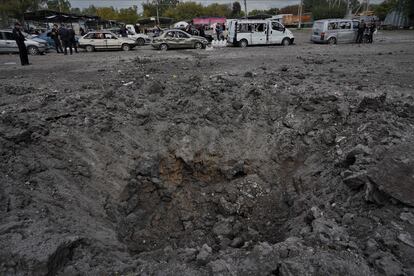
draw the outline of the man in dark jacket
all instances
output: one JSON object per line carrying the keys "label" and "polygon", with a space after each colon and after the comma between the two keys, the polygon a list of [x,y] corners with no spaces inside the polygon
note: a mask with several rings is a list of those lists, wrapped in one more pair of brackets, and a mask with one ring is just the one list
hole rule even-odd
{"label": "man in dark jacket", "polygon": [[62,25],[59,29],[59,35],[62,41],[64,49],[64,54],[67,55],[67,48],[69,47],[70,52],[71,56],[73,54],[72,47],[70,39],[70,35],[69,30]]}
{"label": "man in dark jacket", "polygon": [[373,43],[373,35],[376,30],[376,25],[374,20],[373,19],[369,28],[369,37],[368,41],[369,43]]}
{"label": "man in dark jacket", "polygon": [[22,66],[29,65],[28,54],[27,49],[25,43],[25,38],[21,31],[21,27],[20,23],[16,22],[13,31],[13,36],[16,42],[19,49],[19,52],[21,63]]}
{"label": "man in dark jacket", "polygon": [[122,26],[120,30],[120,33],[122,37],[128,37],[128,32],[125,26]]}
{"label": "man in dark jacket", "polygon": [[366,24],[365,24],[364,20],[361,20],[361,21],[358,28],[357,37],[356,42],[358,43],[362,43],[364,34],[366,28]]}
{"label": "man in dark jacket", "polygon": [[70,28],[68,31],[69,33],[71,46],[74,48],[76,54],[77,52],[78,54],[77,46],[76,35],[74,30],[72,29],[74,28]]}
{"label": "man in dark jacket", "polygon": [[50,36],[53,40],[55,45],[56,52],[59,53],[63,53],[63,51],[61,43],[59,37],[58,28],[59,27],[55,24],[52,29],[50,35]]}

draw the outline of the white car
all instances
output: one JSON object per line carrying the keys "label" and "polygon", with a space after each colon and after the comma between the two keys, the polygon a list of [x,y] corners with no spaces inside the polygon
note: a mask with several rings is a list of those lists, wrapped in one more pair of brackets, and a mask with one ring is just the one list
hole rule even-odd
{"label": "white car", "polygon": [[[18,47],[13,35],[12,31],[8,30],[0,30],[0,53],[18,53],[19,51]],[[29,54],[33,55],[37,55],[45,53],[48,48],[47,42],[41,39],[37,40],[26,38],[25,43],[26,46]]]}
{"label": "white car", "polygon": [[250,45],[263,45],[280,44],[285,46],[294,44],[294,37],[291,31],[286,28],[279,22],[275,20],[268,19],[264,20],[246,20],[242,19],[240,20],[232,20],[229,22],[228,31],[227,42],[231,44],[237,45],[244,48]]}
{"label": "white car", "polygon": [[151,43],[151,40],[148,35],[142,34],[128,34],[128,38],[135,40],[138,46],[142,46],[146,44]]}
{"label": "white car", "polygon": [[137,44],[135,40],[128,38],[119,37],[115,34],[109,31],[95,31],[91,32],[79,39],[79,47],[86,49],[87,52],[92,52],[96,50],[104,50],[117,49],[121,50],[128,51],[134,48]]}
{"label": "white car", "polygon": [[136,42],[138,46],[143,46],[143,45],[151,43],[151,40],[149,36],[145,34],[140,33],[136,33],[135,29],[133,25],[128,24],[126,27],[128,34],[128,38],[134,39]]}

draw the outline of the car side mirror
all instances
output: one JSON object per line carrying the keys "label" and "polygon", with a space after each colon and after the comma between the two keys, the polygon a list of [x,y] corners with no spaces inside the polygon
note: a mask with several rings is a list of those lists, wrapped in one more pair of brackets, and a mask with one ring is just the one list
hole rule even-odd
{"label": "car side mirror", "polygon": [[283,27],[283,33],[285,33],[286,29],[287,28]]}

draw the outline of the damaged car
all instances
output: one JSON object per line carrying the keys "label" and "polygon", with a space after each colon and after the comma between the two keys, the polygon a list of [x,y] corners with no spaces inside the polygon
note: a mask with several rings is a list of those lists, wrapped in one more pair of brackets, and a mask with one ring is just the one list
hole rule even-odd
{"label": "damaged car", "polygon": [[153,39],[152,46],[157,49],[165,51],[169,49],[191,48],[198,49],[204,49],[209,43],[207,39],[203,37],[191,35],[183,31],[177,29],[168,30],[164,31],[161,35]]}

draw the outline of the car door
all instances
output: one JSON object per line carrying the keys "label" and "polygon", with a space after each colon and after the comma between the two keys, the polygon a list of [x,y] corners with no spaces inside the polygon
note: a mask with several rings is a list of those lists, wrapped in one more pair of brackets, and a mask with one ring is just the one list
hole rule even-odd
{"label": "car door", "polygon": [[351,23],[351,21],[345,20],[339,22],[338,37],[338,43],[348,43],[352,42],[353,38],[353,33]]}
{"label": "car door", "polygon": [[253,24],[249,23],[238,23],[237,28],[237,41],[239,42],[244,39],[244,40],[248,40],[247,41],[250,46],[252,43],[252,36]]}
{"label": "car door", "polygon": [[5,37],[4,32],[0,32],[0,52],[6,52],[6,41]]}
{"label": "car door", "polygon": [[253,25],[254,27],[252,31],[251,38],[252,44],[255,45],[266,44],[267,42],[266,30],[267,28],[266,24],[264,22],[262,23],[257,23]]}
{"label": "car door", "polygon": [[178,40],[176,38],[176,32],[174,31],[169,31],[164,35],[163,39],[164,41],[168,46],[170,48],[177,48],[178,46]]}
{"label": "car door", "polygon": [[334,22],[328,22],[328,26],[325,37],[328,39],[333,38],[338,39],[338,22],[336,21],[332,21]]}
{"label": "car door", "polygon": [[271,21],[271,26],[270,33],[268,37],[269,44],[281,44],[284,37],[284,33],[285,29],[283,25],[276,21]]}
{"label": "car door", "polygon": [[104,36],[104,34],[99,32],[100,33],[91,33],[85,37],[85,43],[83,44],[92,45],[97,49],[105,49],[106,47],[106,42]]}
{"label": "car door", "polygon": [[193,46],[193,42],[190,35],[184,32],[180,31],[176,31],[176,35],[178,47],[181,48],[192,48]]}
{"label": "car door", "polygon": [[104,40],[108,49],[117,49],[121,48],[120,41],[117,37],[110,33],[104,33],[105,38]]}

